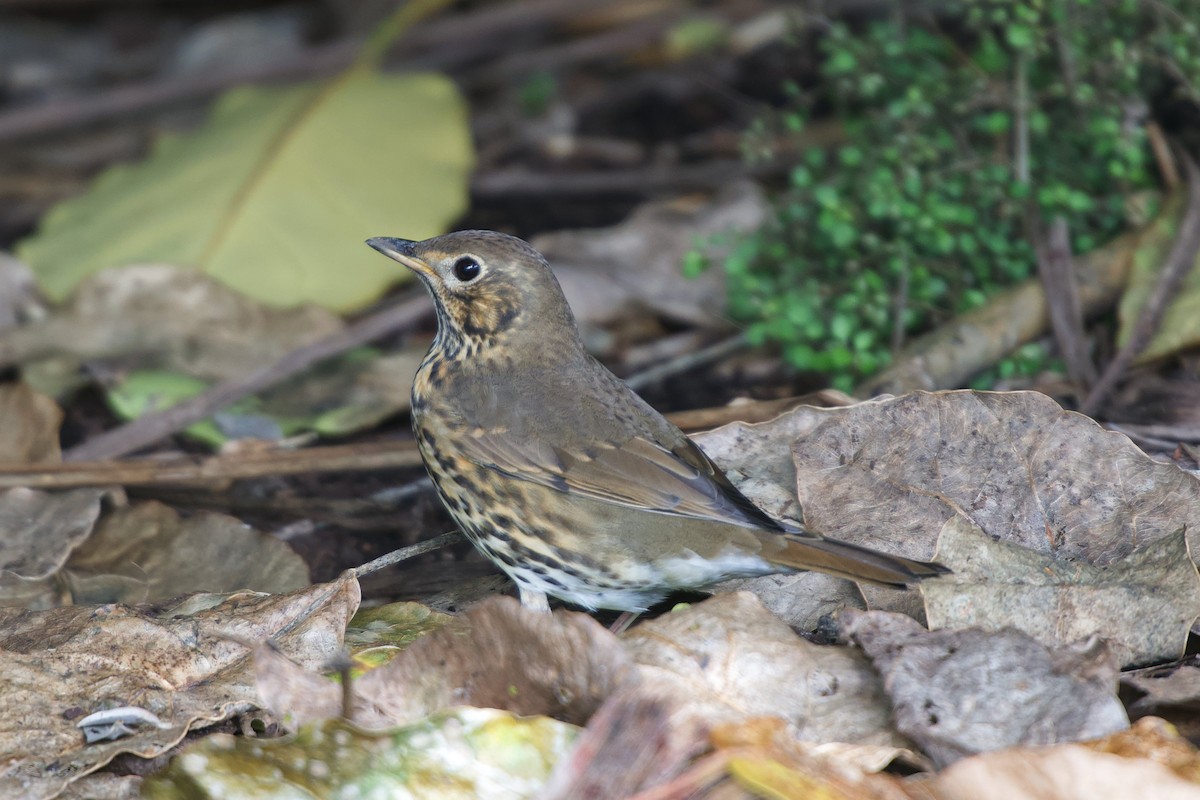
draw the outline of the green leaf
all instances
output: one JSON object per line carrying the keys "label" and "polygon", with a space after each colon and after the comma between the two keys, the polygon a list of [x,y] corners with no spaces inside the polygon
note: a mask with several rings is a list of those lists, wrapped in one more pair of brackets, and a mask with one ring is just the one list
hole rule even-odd
{"label": "green leaf", "polygon": [[225,735],[211,736],[195,743],[143,786],[143,796],[151,798],[271,798],[394,797],[455,799],[485,797],[526,798],[541,796],[554,765],[567,753],[578,732],[577,727],[546,717],[519,717],[509,712],[463,706],[390,731],[364,731],[339,718],[308,724],[286,738],[263,740]]}
{"label": "green leaf", "polygon": [[82,277],[107,267],[149,262],[166,262],[201,269],[247,295],[281,306],[313,301],[340,310],[361,307],[404,274],[361,244],[369,236],[392,235],[418,239],[441,233],[467,206],[466,179],[473,160],[464,103],[449,80],[436,75],[385,75],[358,67],[335,79],[282,88],[238,88],[220,97],[206,126],[192,135],[163,137],[145,162],[113,168],[100,176],[86,194],[60,204],[45,216],[40,232],[19,244],[18,256],[31,265],[45,291],[57,301],[65,297]]}

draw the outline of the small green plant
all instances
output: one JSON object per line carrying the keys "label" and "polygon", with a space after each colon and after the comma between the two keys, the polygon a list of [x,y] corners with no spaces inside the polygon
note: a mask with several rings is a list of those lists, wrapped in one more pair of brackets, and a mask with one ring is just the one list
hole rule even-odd
{"label": "small green plant", "polygon": [[[1200,96],[1200,6],[1192,0],[958,0],[938,22],[926,17],[879,21],[860,30],[830,23],[821,38],[821,83],[813,92],[790,87],[791,105],[755,125],[745,138],[748,158],[785,160],[790,180],[775,202],[773,218],[756,233],[725,244],[731,313],[746,324],[751,340],[779,342],[786,359],[798,369],[826,373],[842,389],[886,365],[905,338],[951,315],[981,305],[999,289],[1031,276],[1036,264],[1027,231],[1029,220],[1065,216],[1076,252],[1091,250],[1126,227],[1125,198],[1154,184],[1146,132],[1147,98],[1171,91]],[[831,111],[844,128],[844,140],[832,148],[803,147],[806,125],[816,110]],[[684,267],[692,272],[704,266],[696,255]]]}

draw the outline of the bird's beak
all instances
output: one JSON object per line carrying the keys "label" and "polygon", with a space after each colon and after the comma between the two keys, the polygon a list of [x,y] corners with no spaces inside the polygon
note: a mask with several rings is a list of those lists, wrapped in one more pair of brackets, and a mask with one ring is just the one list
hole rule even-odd
{"label": "bird's beak", "polygon": [[433,277],[435,272],[426,262],[414,255],[414,249],[419,243],[415,241],[389,237],[376,237],[366,240],[366,244],[381,253],[409,268],[421,276],[428,277]]}

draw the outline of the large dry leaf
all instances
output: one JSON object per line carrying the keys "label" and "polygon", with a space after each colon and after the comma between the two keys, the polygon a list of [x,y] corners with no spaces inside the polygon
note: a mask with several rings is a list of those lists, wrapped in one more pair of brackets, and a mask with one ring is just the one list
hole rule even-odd
{"label": "large dry leaf", "polygon": [[114,167],[97,179],[87,194],[60,204],[44,217],[39,233],[21,243],[17,252],[35,271],[44,289],[56,299],[64,298],[83,277],[104,268],[159,261],[198,268],[244,294],[281,306],[311,302],[342,310],[363,305],[400,276],[392,264],[359,244],[368,237],[388,234],[420,239],[440,233],[465,207],[472,154],[464,104],[450,80],[433,74],[385,74],[354,68],[334,79],[287,87],[240,87],[220,97],[205,128],[189,136],[164,137],[142,164]]}
{"label": "large dry leaf", "polygon": [[1021,745],[1044,745],[1099,737],[1128,727],[1127,717],[1115,694],[1117,664],[1105,647],[1088,643],[1072,648],[1048,649],[1027,635],[1011,629],[994,633],[975,629],[929,632],[906,616],[884,612],[847,611],[844,616],[847,633],[866,653],[882,676],[895,710],[896,726],[941,766],[972,754]]}
{"label": "large dry leaf", "polygon": [[[574,740],[576,727],[545,717],[520,717],[498,710],[461,707],[391,731],[366,732],[340,719],[313,723],[287,739],[263,741],[219,734],[188,748],[165,772],[146,781],[144,796],[153,800],[221,800],[252,797],[261,800],[290,800],[294,798],[410,798],[414,800],[473,800],[480,797],[513,800],[539,797],[551,769]],[[264,771],[272,777],[264,782]]]}
{"label": "large dry leaf", "polygon": [[1050,397],[1034,392],[998,393],[956,391],[940,393],[923,392],[817,412],[825,420],[794,443],[799,495],[808,522],[819,531],[838,538],[864,527],[876,531],[879,539],[912,544],[903,553],[931,558],[943,522],[956,514],[972,521],[990,536],[1060,558],[1101,565],[1121,560],[1138,548],[1186,527],[1193,545],[1200,534],[1200,481],[1177,467],[1152,460],[1123,435],[1105,431],[1088,417],[1062,410]]}
{"label": "large dry leaf", "polygon": [[626,634],[623,641],[643,674],[660,674],[677,688],[675,694],[709,723],[739,721],[749,717],[776,716],[788,722],[797,738],[813,741],[834,741],[901,746],[906,744],[891,725],[890,710],[877,674],[862,654],[851,648],[816,645],[798,636],[748,592],[720,594],[705,601],[643,623]]}
{"label": "large dry leaf", "polygon": [[[747,495],[773,515],[794,518],[801,512],[807,526],[829,536],[915,558],[932,559],[938,534],[946,520],[958,516],[976,524],[992,537],[1061,559],[1103,565],[1122,560],[1137,549],[1186,527],[1194,551],[1200,537],[1200,480],[1173,465],[1153,461],[1122,435],[1105,431],[1088,418],[1063,410],[1047,396],[1035,393],[955,392],[913,394],[833,409],[801,408],[759,426],[737,423],[696,438]],[[919,618],[912,595],[864,586],[869,606],[903,611]],[[789,619],[808,620],[829,606],[831,595],[814,586],[805,614],[789,611]],[[789,576],[788,582],[812,581],[808,576]],[[794,464],[786,465],[784,451],[791,448]],[[855,605],[852,593],[835,601]]]}
{"label": "large dry leaf", "polygon": [[[247,643],[272,638],[291,657],[312,666],[326,662],[341,649],[342,633],[359,602],[358,582],[346,577],[288,595],[237,594],[226,598],[205,598],[196,612],[179,605],[156,613],[122,606],[68,607],[39,612],[0,608],[0,719],[0,752],[7,754],[0,768],[0,796],[37,800],[53,797],[69,783],[103,766],[120,752],[153,758],[178,743],[188,731],[258,707]],[[157,715],[165,727],[140,729],[130,737],[86,746],[74,720],[101,709],[134,705]]]}
{"label": "large dry leaf", "polygon": [[[1200,761],[1195,748],[1153,719],[1140,720],[1132,731],[1119,733],[1085,745],[1063,745],[1046,748],[1015,748],[964,759],[922,785],[932,790],[932,795],[947,800],[1053,800],[1151,798],[1155,800],[1194,800],[1200,796]],[[929,797],[928,792],[916,796]]]}
{"label": "large dry leaf", "polygon": [[56,576],[74,551],[91,533],[101,510],[102,490],[84,489],[53,493],[24,488],[15,488],[0,493],[0,592],[0,606],[21,606],[37,609],[49,608],[61,602],[62,588],[56,584]]}
{"label": "large dry leaf", "polygon": [[[462,704],[558,717],[570,722],[584,722],[630,671],[630,660],[613,635],[585,614],[560,611],[550,615],[529,611],[512,598],[496,597],[477,605],[452,622],[415,641],[384,666],[367,673],[353,683],[356,721],[373,730],[407,724],[449,707]],[[342,688],[291,663],[272,650],[262,647],[256,657],[259,691],[265,706],[297,725],[341,715]]]}
{"label": "large dry leaf", "polygon": [[35,391],[24,382],[0,384],[0,464],[17,465],[53,464],[60,462],[59,428],[62,421],[62,411],[52,398]]}
{"label": "large dry leaf", "polygon": [[936,559],[953,570],[952,574],[922,585],[930,628],[979,627],[993,631],[1016,627],[1046,645],[1064,645],[1094,634],[1105,637],[1121,664],[1126,666],[1171,660],[1182,657],[1191,626],[1200,614],[1200,576],[1189,556],[1187,542],[1182,531],[1151,542],[1123,560],[1103,567],[1052,558],[1016,545],[994,540],[969,522],[957,516],[944,525]]}
{"label": "large dry leaf", "polygon": [[203,511],[182,519],[173,509],[158,502],[146,502],[113,511],[101,520],[91,537],[71,555],[63,574],[75,602],[81,604],[153,602],[196,592],[228,592],[242,590],[277,593],[298,589],[309,584],[308,566],[287,544],[253,529],[231,516]]}

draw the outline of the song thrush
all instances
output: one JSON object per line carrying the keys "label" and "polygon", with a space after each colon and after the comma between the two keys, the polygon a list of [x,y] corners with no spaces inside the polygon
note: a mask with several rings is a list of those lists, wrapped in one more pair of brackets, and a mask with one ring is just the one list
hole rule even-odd
{"label": "song thrush", "polygon": [[491,231],[462,231],[421,241],[379,237],[366,243],[414,271],[429,288],[436,304],[437,334],[414,379],[411,414],[422,458],[447,509],[477,548],[516,581],[524,605],[547,609],[547,593],[585,608],[642,611],[676,589],[701,587],[730,578],[809,569],[880,584],[902,585],[945,572],[940,566],[877,552],[781,524],[751,503],[695,444],[584,350],[572,313],[544,257],[520,239]]}

